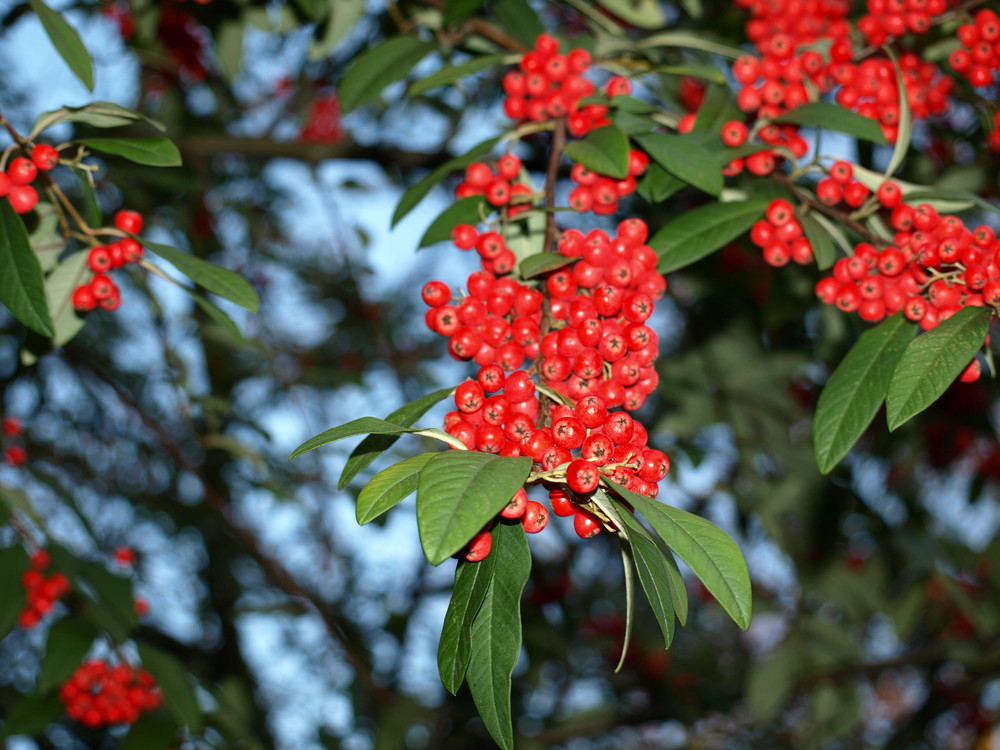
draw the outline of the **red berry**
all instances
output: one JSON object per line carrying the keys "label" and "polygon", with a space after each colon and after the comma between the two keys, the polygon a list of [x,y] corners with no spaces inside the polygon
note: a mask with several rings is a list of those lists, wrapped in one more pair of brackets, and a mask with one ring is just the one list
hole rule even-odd
{"label": "red berry", "polygon": [[38,194],[33,186],[24,184],[15,184],[11,189],[8,195],[8,199],[15,212],[19,214],[23,214],[34,209],[38,202],[39,198]]}
{"label": "red berry", "polygon": [[469,250],[475,247],[479,234],[474,226],[467,224],[458,224],[452,231],[451,236],[453,241],[457,247],[462,250]]}
{"label": "red berry", "polygon": [[569,465],[566,470],[567,483],[574,492],[587,495],[597,489],[600,481],[600,475],[598,467],[589,461],[582,459],[575,459]]}
{"label": "red berry", "polygon": [[[425,303],[432,307],[440,307],[447,304],[451,298],[451,291],[447,284],[440,281],[429,281],[422,289],[422,298]],[[98,272],[102,269],[94,268],[92,263],[92,269]]]}
{"label": "red berry", "polygon": [[549,515],[548,510],[544,505],[536,501],[528,500],[521,519],[522,526],[527,533],[537,533],[543,530],[547,524]]}
{"label": "red berry", "polygon": [[491,534],[487,529],[475,535],[469,543],[464,554],[464,560],[471,562],[477,562],[483,560],[490,554],[492,547],[492,538]]}
{"label": "red berry", "polygon": [[7,172],[11,180],[14,185],[27,185],[34,181],[38,172],[38,168],[33,162],[26,158],[22,157],[18,157],[13,160],[8,168]]}
{"label": "red berry", "polygon": [[582,539],[590,538],[599,534],[603,530],[603,526],[601,522],[597,517],[585,510],[579,509],[574,518],[574,530]]}
{"label": "red berry", "polygon": [[526,490],[521,487],[500,513],[503,518],[510,519],[521,518],[524,514],[529,502]]}
{"label": "red berry", "polygon": [[54,147],[49,144],[42,143],[36,145],[31,152],[31,159],[34,164],[39,170],[46,171],[53,169],[58,164],[59,158],[58,152]]}

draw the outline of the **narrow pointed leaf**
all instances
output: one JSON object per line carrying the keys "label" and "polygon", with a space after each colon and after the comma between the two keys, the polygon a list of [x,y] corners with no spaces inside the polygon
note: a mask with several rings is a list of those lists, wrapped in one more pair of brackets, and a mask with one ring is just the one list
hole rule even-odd
{"label": "narrow pointed leaf", "polygon": [[376,475],[365,485],[358,497],[356,507],[356,516],[359,524],[364,525],[377,518],[411,494],[416,491],[419,474],[429,460],[438,454],[427,453],[414,456],[387,468]]}
{"label": "narrow pointed leaf", "polygon": [[413,431],[410,427],[391,423],[374,417],[362,417],[339,426],[327,430],[306,441],[296,448],[289,457],[290,460],[321,446],[349,437],[360,435],[399,435],[409,433]]}
{"label": "narrow pointed leaf", "polygon": [[505,525],[501,523],[493,529],[494,540],[491,555],[497,556],[490,587],[473,622],[471,634],[472,645],[467,674],[467,679],[473,699],[485,726],[496,743],[504,750],[514,750],[511,705],[511,676],[520,652],[522,638],[520,608],[520,599],[531,570],[531,556],[524,531],[520,524]]}
{"label": "narrow pointed leaf", "polygon": [[452,596],[444,621],[438,651],[438,669],[444,687],[455,696],[464,681],[472,648],[472,624],[482,605],[492,582],[493,574],[498,555],[492,553],[480,562],[458,561]]}
{"label": "narrow pointed leaf", "polygon": [[888,143],[877,121],[832,103],[820,101],[806,104],[782,114],[774,119],[775,122],[811,126],[845,133],[854,137],[884,145]]}
{"label": "narrow pointed leaf", "polygon": [[[17,621],[19,613],[27,603],[27,597],[21,582],[22,575],[29,567],[28,556],[21,545],[0,549],[0,642],[8,634]],[[0,518],[5,518],[6,514],[0,512]]]}
{"label": "narrow pointed leaf", "polygon": [[729,203],[711,203],[687,212],[669,222],[651,238],[648,244],[656,250],[660,258],[658,269],[662,274],[683,268],[707,256],[743,234],[763,215],[769,200],[752,200]]}
{"label": "narrow pointed leaf", "polygon": [[42,271],[38,260],[30,245],[29,237],[22,219],[16,214],[8,201],[4,200],[0,202],[0,289],[0,300],[19,321],[32,330],[51,339],[55,332],[46,301]]}
{"label": "narrow pointed leaf", "polygon": [[711,195],[718,195],[723,188],[724,180],[719,168],[717,159],[712,152],[702,146],[697,136],[656,133],[633,135],[637,143],[657,162],[677,178]]}
{"label": "narrow pointed leaf", "polygon": [[39,665],[38,688],[39,692],[47,692],[57,687],[69,678],[90,650],[98,633],[87,621],[80,618],[68,617],[57,621],[49,631],[44,654]]}
{"label": "narrow pointed leaf", "polygon": [[675,616],[669,576],[663,554],[643,525],[624,507],[620,507],[620,515],[628,529],[632,552],[632,557],[642,586],[664,638],[664,647],[669,648],[673,640],[675,629]]}
{"label": "narrow pointed leaf", "polygon": [[986,336],[992,311],[991,307],[967,307],[912,341],[899,359],[890,379],[886,399],[888,427],[893,431],[937,400],[961,373],[981,347]]}
{"label": "narrow pointed leaf", "polygon": [[658,0],[597,0],[598,4],[604,7],[615,16],[630,24],[641,28],[656,29],[664,27],[668,23],[665,13]]}
{"label": "narrow pointed leaf", "polygon": [[57,122],[78,122],[97,128],[105,128],[118,127],[144,121],[150,124],[163,133],[166,129],[163,124],[138,112],[110,102],[99,101],[80,107],[64,107],[58,110],[46,112],[38,117],[33,127],[33,132],[37,132]]}
{"label": "narrow pointed leaf", "polygon": [[204,716],[193,687],[189,681],[187,670],[174,656],[144,642],[139,642],[137,646],[142,666],[152,674],[161,689],[166,707],[176,720],[192,734],[198,733],[203,726]]}
{"label": "narrow pointed leaf", "polygon": [[30,8],[38,17],[45,31],[56,50],[80,81],[92,92],[94,86],[94,71],[93,62],[79,35],[60,13],[54,10],[40,0],[29,0]]}
{"label": "narrow pointed leaf", "polygon": [[895,367],[908,343],[913,340],[916,326],[900,313],[887,319],[876,327],[863,333],[832,374],[820,394],[813,423],[813,444],[818,467],[822,474],[829,473],[849,451],[871,423],[883,402]]}
{"label": "narrow pointed leaf", "polygon": [[525,258],[518,266],[518,274],[525,280],[562,267],[574,260],[559,253],[550,252],[548,253],[536,253]]}
{"label": "narrow pointed leaf", "polygon": [[530,471],[532,463],[529,457],[512,458],[470,451],[450,451],[435,455],[420,472],[417,491],[417,522],[422,546],[426,557],[433,566],[439,564],[458,551],[496,515],[522,486]]}
{"label": "narrow pointed leaf", "polygon": [[342,111],[346,113],[377,98],[386,86],[407,76],[415,65],[432,49],[433,45],[414,36],[400,35],[385,40],[369,49],[356,58],[341,80],[339,94]]}
{"label": "narrow pointed leaf", "polygon": [[492,12],[502,27],[529,48],[539,35],[545,31],[543,24],[537,13],[527,0],[492,0],[491,7]]}
{"label": "narrow pointed leaf", "polygon": [[439,87],[450,85],[477,72],[499,65],[504,61],[506,55],[495,54],[480,56],[456,65],[447,64],[441,69],[424,78],[418,80],[411,84],[408,92],[409,96],[413,97]]}
{"label": "narrow pointed leaf", "polygon": [[481,219],[480,211],[485,201],[482,196],[472,196],[459,200],[452,204],[437,217],[426,230],[419,243],[418,248],[449,240],[453,229],[460,224],[468,224],[475,225],[480,223]]}
{"label": "narrow pointed leaf", "polygon": [[93,150],[122,157],[136,163],[148,166],[161,167],[174,167],[182,165],[182,158],[176,145],[170,140],[166,138],[132,138],[128,139],[104,138],[84,138],[78,142]]}
{"label": "narrow pointed leaf", "polygon": [[629,148],[628,136],[616,125],[608,125],[591,131],[582,139],[572,141],[566,148],[566,152],[569,157],[592,171],[618,179],[623,179],[628,176]]}
{"label": "narrow pointed leaf", "polygon": [[258,311],[260,301],[256,292],[246,279],[232,271],[171,247],[152,242],[145,239],[139,239],[143,246],[173,265],[190,279],[210,292],[229,300],[252,312]]}
{"label": "narrow pointed leaf", "polygon": [[813,254],[819,269],[824,270],[830,268],[837,259],[837,255],[833,239],[826,229],[810,215],[801,215],[799,219],[806,236],[809,240],[813,250]]}

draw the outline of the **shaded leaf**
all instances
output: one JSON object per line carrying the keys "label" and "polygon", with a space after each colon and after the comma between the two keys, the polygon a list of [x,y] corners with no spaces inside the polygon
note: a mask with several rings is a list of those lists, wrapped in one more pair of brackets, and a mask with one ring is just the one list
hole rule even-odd
{"label": "shaded leaf", "polygon": [[163,750],[174,745],[176,741],[177,727],[166,711],[158,710],[144,713],[139,718],[129,729],[128,733],[122,741],[120,750]]}
{"label": "shaded leaf", "polygon": [[646,172],[637,182],[636,191],[643,199],[650,203],[659,203],[686,186],[685,182],[676,178],[657,163],[653,162],[648,165]]}
{"label": "shaded leaf", "polygon": [[138,164],[157,167],[174,167],[182,165],[181,155],[175,144],[167,138],[137,138],[127,139],[105,138],[87,138],[77,141],[93,150],[122,157]]}
{"label": "shaded leaf", "polygon": [[82,663],[86,655],[92,648],[97,632],[88,622],[79,618],[66,617],[57,621],[49,630],[45,652],[39,664],[38,690],[43,693],[51,691],[67,680]]}
{"label": "shaded leaf", "polygon": [[77,122],[98,128],[120,127],[142,121],[149,123],[162,132],[166,130],[165,126],[160,122],[134,110],[126,108],[112,102],[96,101],[81,107],[63,107],[59,109],[41,114],[36,120],[32,130],[34,134],[58,122]]}
{"label": "shaded leaf", "polygon": [[56,693],[28,693],[14,701],[5,717],[3,728],[7,736],[25,735],[30,736],[38,734],[54,721],[64,712],[65,708],[63,704]]}
{"label": "shaded leaf", "polygon": [[409,427],[391,423],[372,417],[362,417],[339,426],[327,430],[311,438],[303,443],[293,451],[289,458],[291,460],[306,452],[330,443],[349,437],[360,435],[400,435],[414,431]]}
{"label": "shaded leaf", "polygon": [[745,53],[741,49],[706,38],[704,34],[681,31],[665,31],[650,36],[640,42],[638,46],[643,49],[654,47],[675,47],[689,49],[695,49],[715,54],[732,59],[738,58]]}
{"label": "shaded leaf", "polygon": [[158,648],[143,642],[137,642],[137,648],[143,667],[152,674],[161,690],[166,707],[179,723],[191,733],[196,734],[202,729],[204,716],[193,688],[188,678],[188,673],[184,666],[172,655]]}
{"label": "shaded leaf", "polygon": [[590,131],[584,138],[570,142],[566,148],[566,154],[572,159],[592,171],[618,179],[622,179],[628,176],[629,155],[629,144],[628,137],[622,129],[614,125],[609,125]]}
{"label": "shaded leaf", "polygon": [[751,667],[748,674],[746,691],[749,708],[755,719],[759,721],[768,721],[774,717],[789,698],[802,665],[802,659],[788,643],[782,643],[771,653]]}
{"label": "shaded leaf", "polygon": [[658,271],[665,273],[682,268],[701,259],[740,236],[762,217],[769,201],[756,199],[729,203],[711,203],[691,210],[669,222],[647,242],[658,253],[660,260]]}
{"label": "shaded leaf", "polygon": [[501,26],[514,37],[529,48],[533,46],[535,40],[545,29],[538,15],[527,0],[494,0],[491,4],[492,11]]}
{"label": "shaded leaf", "polygon": [[562,267],[574,260],[560,253],[551,252],[546,253],[538,253],[527,257],[518,265],[518,272],[522,279],[528,279]]}
{"label": "shaded leaf", "polygon": [[667,19],[663,9],[657,0],[597,0],[598,4],[610,11],[613,15],[630,24],[641,28],[652,29],[661,28],[666,25]]}
{"label": "shaded leaf", "polygon": [[861,139],[884,145],[888,143],[877,121],[832,103],[820,101],[799,106],[774,118],[775,122],[805,125],[841,132]]}
{"label": "shaded leaf", "polygon": [[417,490],[418,475],[430,459],[438,454],[427,453],[414,456],[385,469],[373,477],[364,487],[358,497],[356,507],[356,516],[359,524],[364,525],[377,518]]}
{"label": "shaded leaf", "polygon": [[377,98],[386,86],[407,76],[415,65],[432,49],[433,45],[414,36],[406,35],[398,35],[387,39],[368,49],[356,58],[345,73],[340,83],[339,92],[341,110],[346,113]]}
{"label": "shaded leaf", "polygon": [[446,64],[439,70],[426,77],[413,82],[410,86],[408,92],[409,96],[417,96],[427,91],[443,86],[447,86],[475,73],[501,64],[506,55],[494,54],[480,56],[456,65]]}
{"label": "shaded leaf", "polygon": [[436,243],[450,240],[452,231],[458,224],[469,224],[475,226],[481,222],[481,209],[485,203],[484,196],[469,196],[451,204],[431,223],[418,244],[419,249]]}
{"label": "shaded leaf", "polygon": [[28,328],[51,339],[55,332],[45,296],[43,275],[40,264],[31,247],[25,225],[7,200],[1,200],[0,205],[0,270],[0,300],[15,317]]}
{"label": "shaded leaf", "polygon": [[892,177],[901,165],[909,148],[912,135],[912,116],[904,76],[898,60],[893,50],[884,46],[884,50],[892,62],[895,69],[898,91],[899,116],[897,137],[889,163],[885,173],[885,179]]}
{"label": "shaded leaf", "polygon": [[23,547],[17,546],[0,549],[0,642],[9,633],[17,621],[19,613],[27,603],[25,592],[20,579],[30,566],[28,556]]}
{"label": "shaded leaf", "polygon": [[491,585],[498,555],[491,554],[479,562],[458,561],[452,596],[444,619],[438,652],[438,671],[444,686],[453,696],[457,693],[465,678],[472,647],[471,632],[473,622]]}
{"label": "shaded leaf", "polygon": [[642,586],[664,638],[664,647],[669,648],[673,640],[675,629],[675,619],[669,574],[666,569],[664,558],[669,552],[658,547],[645,527],[624,507],[620,505],[619,509],[621,517],[628,530],[633,560]]}
{"label": "shaded leaf", "polygon": [[830,268],[837,259],[837,255],[833,239],[826,229],[810,215],[800,215],[799,221],[812,247],[815,260],[819,269],[824,270]]}
{"label": "shaded leaf", "polygon": [[651,133],[632,136],[637,143],[657,162],[676,177],[712,195],[719,195],[724,185],[724,180],[715,157],[709,150],[702,147],[696,137],[685,135]]}
{"label": "shaded leaf", "polygon": [[173,265],[182,273],[208,291],[231,301],[252,312],[258,311],[260,301],[257,293],[245,278],[230,270],[204,260],[193,255],[146,239],[139,239],[143,246]]}
{"label": "shaded leaf", "polygon": [[78,33],[63,17],[60,13],[52,9],[41,0],[29,0],[29,6],[38,17],[45,31],[56,50],[79,80],[92,92],[94,86],[94,69],[92,60]]}

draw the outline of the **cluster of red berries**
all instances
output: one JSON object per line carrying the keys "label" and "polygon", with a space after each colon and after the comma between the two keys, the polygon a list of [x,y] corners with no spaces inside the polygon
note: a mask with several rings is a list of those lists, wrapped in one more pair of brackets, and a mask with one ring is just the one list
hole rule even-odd
{"label": "cluster of red berries", "polygon": [[786,266],[790,260],[800,265],[806,265],[813,261],[813,249],[809,240],[804,235],[802,226],[796,218],[792,204],[784,199],[774,199],[765,211],[765,218],[755,223],[750,232],[750,238],[753,243],[762,249],[765,262],[774,267]]}
{"label": "cluster of red berries", "polygon": [[641,150],[631,149],[629,156],[629,174],[624,179],[618,180],[592,171],[580,164],[575,164],[570,172],[571,179],[578,185],[570,193],[568,199],[570,207],[580,212],[592,211],[597,214],[606,215],[615,213],[618,208],[618,201],[634,192],[636,188],[636,179],[646,172],[650,158]]}
{"label": "cluster of red berries", "polygon": [[871,46],[881,46],[891,37],[901,37],[908,33],[921,34],[926,33],[931,27],[933,17],[944,13],[948,8],[948,0],[867,0],[867,13],[858,20],[858,29]]}
{"label": "cluster of red berries", "polygon": [[[783,158],[778,152],[768,149],[763,149],[744,157],[735,157],[722,170],[722,174],[728,177],[739,175],[746,169],[756,176],[766,176],[773,172]],[[760,129],[759,136],[761,140],[772,145],[781,145],[791,149],[796,156],[804,156],[808,151],[808,143],[799,133],[796,125],[779,125],[772,123]],[[748,128],[742,121],[735,120],[724,123],[720,135],[724,145],[734,148],[744,145],[748,136]]]}
{"label": "cluster of red berries", "polygon": [[[840,160],[831,165],[828,176],[820,180],[816,186],[816,194],[819,201],[828,206],[836,206],[842,202],[852,208],[858,208],[867,200],[871,192],[867,186],[853,178],[853,165],[846,161]],[[882,188],[885,195],[894,190],[901,200],[902,196],[894,182],[885,182]]]}
{"label": "cluster of red berries", "polygon": [[[88,265],[93,274],[91,278],[77,287],[74,291],[71,300],[76,311],[84,312],[92,310],[99,306],[106,310],[116,310],[120,305],[121,301],[119,289],[108,274],[111,270],[119,268],[124,265],[139,262],[143,256],[143,249],[139,242],[129,236],[105,245],[98,245],[91,248],[88,257]],[[122,210],[115,215],[115,225],[117,229],[133,234],[140,232],[143,224],[143,217],[135,211]]]}
{"label": "cluster of red berries", "polygon": [[161,702],[161,693],[150,672],[123,662],[113,665],[97,658],[84,662],[60,688],[59,695],[69,717],[93,728],[111,725],[135,723],[141,714],[158,708]]}
{"label": "cluster of red berries", "polygon": [[535,40],[534,49],[523,56],[519,63],[519,69],[510,71],[503,77],[502,86],[507,97],[504,102],[504,112],[515,121],[541,122],[553,118],[567,116],[567,127],[574,136],[582,136],[594,128],[609,124],[606,106],[594,104],[580,106],[580,100],[595,93],[594,83],[582,76],[591,66],[591,56],[586,50],[577,48],[564,55],[559,53],[559,41],[549,34],[542,34]]}
{"label": "cluster of red berries", "polygon": [[24,628],[31,628],[38,624],[53,608],[57,602],[69,593],[70,585],[66,575],[57,571],[46,577],[45,572],[51,564],[51,558],[47,551],[40,549],[31,555],[29,568],[22,577],[22,583],[27,595],[27,605],[19,614],[18,623]]}
{"label": "cluster of red berries", "polygon": [[990,226],[982,225],[970,231],[958,217],[948,215],[942,216],[928,203],[915,206],[899,202],[891,212],[891,224],[896,231],[893,244],[880,250],[868,243],[858,243],[851,257],[838,260],[831,276],[823,278],[816,286],[816,292],[821,301],[833,305],[846,312],[858,312],[861,318],[869,322],[876,322],[900,310],[927,331],[966,306],[1000,306],[1000,243]]}
{"label": "cluster of red berries", "polygon": [[957,32],[957,36],[963,47],[953,51],[949,57],[949,62],[956,71],[966,77],[974,87],[989,86],[993,82],[995,74],[1000,73],[1000,17],[991,9],[984,9],[977,12],[974,18],[974,22],[960,26]]}
{"label": "cluster of red berries", "polygon": [[49,171],[59,163],[59,154],[56,148],[48,144],[41,143],[33,146],[30,153],[30,158],[20,157],[13,159],[5,172],[0,171],[0,197],[6,196],[12,208],[19,214],[23,214],[34,209],[39,199],[38,191],[32,186],[40,171]]}
{"label": "cluster of red berries", "polygon": [[522,162],[516,155],[508,153],[498,159],[496,172],[485,162],[474,162],[466,168],[463,181],[456,187],[455,193],[457,200],[477,195],[483,195],[490,204],[497,207],[507,207],[508,216],[513,217],[531,207],[530,198],[532,191],[530,186],[517,180],[521,173]]}
{"label": "cluster of red berries", "polygon": [[813,43],[822,38],[842,39],[847,37],[851,30],[846,18],[851,4],[845,0],[736,0],[736,6],[746,10],[752,15],[746,25],[747,36],[763,54],[770,54],[775,38],[780,38],[776,45],[780,47],[789,46],[796,47]]}
{"label": "cluster of red berries", "polygon": [[327,92],[319,95],[310,102],[304,125],[299,136],[299,141],[315,143],[336,143],[344,139],[344,131],[341,124],[341,113],[338,95],[334,92]]}
{"label": "cluster of red berries", "polygon": [[[15,443],[6,446],[4,450],[4,458],[6,462],[13,466],[23,466],[27,460],[27,451],[22,445]],[[20,420],[15,417],[6,417],[2,423],[2,429],[3,435],[6,440],[14,440],[20,437],[22,430],[22,425]]]}

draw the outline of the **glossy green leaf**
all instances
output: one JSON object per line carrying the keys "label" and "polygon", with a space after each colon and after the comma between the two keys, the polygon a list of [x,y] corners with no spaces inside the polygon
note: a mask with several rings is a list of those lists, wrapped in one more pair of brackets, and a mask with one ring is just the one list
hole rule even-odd
{"label": "glossy green leaf", "polygon": [[993,311],[991,307],[966,307],[934,328],[913,340],[900,357],[892,374],[886,398],[888,428],[893,431],[936,401],[961,373],[982,346]]}
{"label": "glossy green leaf", "polygon": [[527,257],[518,265],[518,272],[522,279],[528,279],[565,266],[574,260],[560,253],[551,252],[547,253],[538,253]]}
{"label": "glossy green leaf", "polygon": [[444,619],[438,652],[438,670],[444,687],[453,695],[457,693],[465,678],[472,647],[472,624],[482,605],[492,582],[495,566],[498,556],[491,554],[479,562],[458,561],[452,596]]}
{"label": "glossy green leaf", "polygon": [[632,136],[648,155],[676,177],[712,195],[719,195],[724,185],[724,180],[715,157],[709,150],[701,146],[696,136],[658,133],[652,133]]}
{"label": "glossy green leaf", "polygon": [[505,59],[505,55],[495,54],[480,56],[456,65],[447,64],[439,70],[422,79],[417,80],[410,85],[408,95],[413,97],[442,86],[448,86],[473,74],[489,68],[500,66]]}
{"label": "glossy green leaf", "polygon": [[746,563],[739,547],[726,533],[704,518],[647,498],[612,482],[608,482],[615,492],[642,514],[664,541],[692,570],[727,613],[741,629],[746,630],[750,624],[752,604],[750,579]]}
{"label": "glossy green leaf", "polygon": [[496,515],[523,485],[533,464],[528,457],[506,457],[470,451],[449,451],[434,455],[419,475],[417,493],[417,523],[422,546],[426,557],[433,566],[439,564],[458,551]]}
{"label": "glossy green leaf", "polygon": [[494,527],[492,556],[497,557],[489,589],[473,622],[471,633],[471,652],[466,676],[473,699],[484,725],[496,743],[504,750],[514,750],[511,705],[511,676],[521,650],[521,629],[520,600],[531,570],[531,555],[523,528],[520,524],[501,524]]}
{"label": "glossy green leaf", "polygon": [[452,231],[458,224],[469,224],[475,226],[481,222],[481,211],[485,204],[484,196],[468,196],[449,205],[430,225],[420,240],[418,248],[422,248],[436,243],[450,240]]}
{"label": "glossy green leaf", "polygon": [[502,28],[529,48],[533,46],[535,39],[546,30],[538,15],[527,0],[492,0],[491,7],[493,13]]}
{"label": "glossy green leaf", "polygon": [[167,128],[161,123],[143,114],[111,102],[97,101],[81,107],[65,107],[52,111],[44,113],[37,118],[33,127],[33,133],[37,134],[46,128],[58,122],[76,122],[98,128],[107,128],[118,127],[132,124],[142,121],[149,123],[162,132]]}
{"label": "glossy green leaf", "polygon": [[436,168],[419,182],[405,192],[397,205],[390,225],[394,226],[422,201],[427,194],[451,172],[465,167],[473,162],[486,157],[498,142],[500,138],[491,138],[479,144],[464,154],[451,159]]}
{"label": "glossy green leaf", "polygon": [[182,273],[208,291],[233,302],[252,312],[258,311],[260,301],[256,292],[246,279],[232,271],[171,247],[152,242],[146,239],[139,239],[143,246],[173,265]]}
{"label": "glossy green leaf", "polygon": [[32,330],[46,337],[52,337],[55,331],[46,301],[41,267],[31,247],[26,229],[21,217],[16,214],[8,201],[4,200],[0,202],[0,270],[0,301],[19,321]]}
{"label": "glossy green leaf", "polygon": [[67,680],[80,665],[91,648],[98,633],[88,621],[75,617],[66,617],[57,621],[49,630],[45,652],[40,662],[37,689],[41,692],[49,692]]}
{"label": "glossy green leaf", "polygon": [[364,487],[358,497],[356,505],[356,516],[359,524],[364,525],[377,518],[417,490],[418,476],[428,461],[438,454],[427,453],[414,456],[385,469],[373,477]]}
{"label": "glossy green leaf", "polygon": [[895,67],[898,91],[899,120],[897,136],[889,164],[884,175],[885,179],[891,178],[902,164],[910,145],[912,134],[912,115],[904,77],[898,60],[893,50],[888,47],[883,47]]}
{"label": "glossy green leaf", "polygon": [[345,113],[376,99],[386,86],[407,76],[415,65],[433,48],[432,44],[410,35],[398,35],[387,39],[368,49],[355,59],[341,80],[339,91],[341,109]]}
{"label": "glossy green leaf", "polygon": [[643,176],[637,182],[636,191],[643,199],[650,203],[660,203],[687,185],[685,182],[676,178],[657,163],[651,162]]}
{"label": "glossy green leaf", "polygon": [[87,138],[77,141],[93,150],[122,157],[138,164],[157,167],[174,167],[183,165],[181,155],[175,144],[167,138],[137,138],[127,139],[105,138]]}
{"label": "glossy green leaf", "polygon": [[[338,488],[342,489],[361,471],[368,466],[380,455],[398,440],[399,435],[387,434],[373,434],[361,441],[348,458],[338,484]],[[385,421],[392,424],[410,427],[434,406],[455,392],[455,388],[444,388],[425,395],[395,410],[387,416]]]}
{"label": "glossy green leaf", "polygon": [[4,718],[3,731],[6,736],[14,736],[21,735],[30,736],[38,734],[65,712],[65,707],[56,692],[51,693],[30,693],[22,696],[13,702]]}
{"label": "glossy green leaf", "polygon": [[322,20],[329,11],[327,0],[294,0],[297,6],[309,20],[316,22]]}
{"label": "glossy green leaf", "polygon": [[675,616],[669,574],[666,568],[665,556],[670,554],[668,550],[660,548],[646,529],[628,510],[620,506],[620,515],[628,531],[633,560],[642,586],[664,638],[664,647],[669,648],[673,640],[675,629]]}
{"label": "glossy green leaf", "polygon": [[837,259],[837,254],[833,239],[828,231],[810,215],[800,215],[799,220],[804,232],[812,247],[815,260],[819,269],[824,270],[830,268]]}
{"label": "glossy green leaf", "polygon": [[700,50],[732,59],[741,57],[745,52],[739,48],[714,41],[703,34],[680,31],[666,31],[649,36],[638,44],[640,48],[645,49],[656,47],[671,47]]}
{"label": "glossy green leaf", "polygon": [[820,101],[801,105],[775,118],[774,122],[811,126],[845,133],[857,138],[885,145],[887,141],[877,121],[832,103]]}
{"label": "glossy green leaf", "polygon": [[698,133],[710,133],[715,137],[720,133],[723,125],[727,122],[735,119],[742,120],[744,116],[737,106],[734,95],[727,85],[709,84],[705,90],[705,94],[695,120],[692,131]]}
{"label": "glossy green leaf", "polygon": [[618,18],[634,26],[649,29],[663,28],[668,22],[663,8],[657,0],[597,0],[597,3],[605,8]]}
{"label": "glossy green leaf", "polygon": [[144,642],[137,642],[137,649],[143,666],[155,678],[161,690],[166,708],[179,724],[193,734],[200,732],[204,722],[204,716],[193,687],[189,681],[188,672],[182,664],[171,654]]}
{"label": "glossy green leaf", "polygon": [[682,268],[703,258],[740,236],[762,217],[769,201],[756,199],[729,203],[711,203],[686,212],[669,222],[647,242],[660,256],[659,271],[665,273]]}
{"label": "glossy green leaf", "polygon": [[566,154],[574,161],[581,164],[589,170],[618,179],[622,179],[628,176],[629,151],[630,151],[628,137],[622,129],[614,125],[608,125],[591,131],[581,139],[570,142],[566,148]]}
{"label": "glossy green leaf", "polygon": [[45,31],[56,50],[79,80],[92,92],[94,86],[94,69],[91,57],[76,30],[57,12],[40,0],[29,0],[29,6],[39,19]]}
{"label": "glossy green leaf", "polygon": [[818,469],[825,474],[830,472],[849,451],[871,423],[884,400],[894,368],[907,345],[913,338],[916,326],[898,313],[862,335],[834,371],[820,394],[813,423],[813,442]]}
{"label": "glossy green leaf", "polygon": [[372,417],[362,417],[339,426],[327,430],[306,441],[296,448],[289,457],[290,460],[316,448],[349,437],[360,435],[400,435],[415,431],[411,427],[395,424]]}
{"label": "glossy green leaf", "polygon": [[24,589],[21,583],[22,574],[29,568],[29,562],[27,554],[22,546],[18,545],[13,547],[0,549],[0,642],[9,633],[17,621],[19,613],[24,607],[27,601]]}

